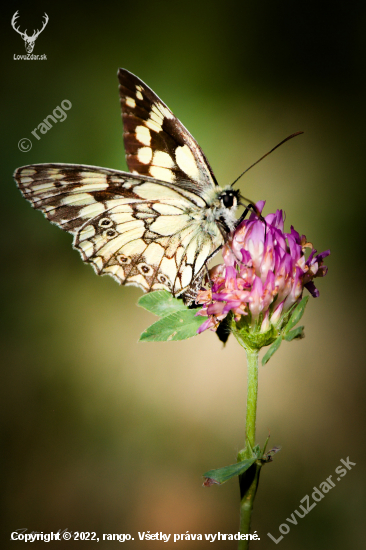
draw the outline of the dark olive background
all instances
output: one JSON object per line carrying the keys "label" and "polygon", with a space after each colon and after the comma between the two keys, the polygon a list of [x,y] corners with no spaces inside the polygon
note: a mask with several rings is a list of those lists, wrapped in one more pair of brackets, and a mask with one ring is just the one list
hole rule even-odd
{"label": "dark olive background", "polygon": [[[1,164],[2,278],[2,450],[3,541],[7,548],[11,531],[24,527],[31,531],[71,530],[104,533],[131,533],[136,539],[127,548],[140,548],[137,531],[184,533],[237,533],[239,496],[236,479],[220,487],[202,488],[202,472],[234,462],[237,450],[244,446],[246,375],[244,352],[232,338],[225,350],[212,332],[181,343],[137,344],[140,333],[155,319],[135,305],[141,290],[119,287],[110,277],[98,278],[71,247],[71,236],[52,226],[22,198],[11,176],[16,167],[30,163],[53,162],[83,163],[125,170],[116,71],[123,65],[148,83],[190,130],[206,153],[221,185],[229,184],[244,169],[289,134],[301,130],[306,133],[280,148],[240,180],[240,190],[253,200],[267,199],[266,214],[280,207],[287,211],[287,230],[292,224],[321,250],[331,248],[328,277],[318,280],[320,299],[311,299],[305,315],[306,339],[283,346],[266,367],[260,369],[257,442],[263,444],[269,429],[272,445],[282,445],[282,450],[262,472],[252,523],[261,540],[251,545],[259,550],[277,547],[266,534],[279,535],[278,527],[299,505],[300,500],[333,473],[343,457],[357,464],[318,505],[281,540],[279,549],[364,548],[365,489],[364,248],[365,160],[365,36],[366,10],[364,2],[263,1],[125,2],[10,2],[2,11],[2,160]],[[45,10],[50,23],[36,41],[34,54],[47,54],[47,61],[15,61],[12,55],[26,53],[22,39],[11,28],[10,19],[18,8],[21,30],[38,28]],[[66,98],[73,104],[68,116],[37,141],[30,132]],[[32,139],[32,151],[22,154],[16,145],[21,138]],[[210,547],[206,542],[179,542],[179,548]],[[235,542],[220,542],[221,548],[236,548]],[[118,543],[100,542],[99,548],[111,548]],[[67,543],[69,548],[93,543]],[[165,543],[155,542],[154,548],[165,548]]]}

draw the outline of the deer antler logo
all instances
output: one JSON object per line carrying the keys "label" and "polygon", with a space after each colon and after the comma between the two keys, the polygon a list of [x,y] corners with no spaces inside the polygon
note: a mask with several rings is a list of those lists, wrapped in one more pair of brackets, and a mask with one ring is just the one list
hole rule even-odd
{"label": "deer antler logo", "polygon": [[16,20],[19,16],[18,13],[19,9],[13,16],[11,23],[14,30],[20,34],[23,39],[25,43],[25,48],[27,53],[32,53],[34,48],[35,42],[39,35],[44,29],[47,24],[49,19],[46,13],[44,15],[45,19],[41,30],[34,30],[33,35],[29,37],[27,34],[27,30],[23,33],[15,26]]}

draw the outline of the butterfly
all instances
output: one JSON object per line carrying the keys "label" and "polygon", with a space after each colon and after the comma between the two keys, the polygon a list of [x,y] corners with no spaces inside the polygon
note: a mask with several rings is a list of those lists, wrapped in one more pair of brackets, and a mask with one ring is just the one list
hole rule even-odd
{"label": "butterfly", "polygon": [[125,69],[119,69],[118,75],[123,124],[123,133],[127,164],[130,172],[126,172],[92,166],[67,164],[38,164],[23,166],[15,171],[14,178],[24,197],[53,223],[73,235],[73,247],[79,251],[84,261],[91,264],[98,275],[109,274],[122,284],[138,286],[147,292],[165,289],[189,305],[193,303],[207,270],[207,262],[221,249],[238,222],[234,213],[240,201],[240,192],[230,187],[220,188],[204,154],[193,137],[172,112],[144,82]]}

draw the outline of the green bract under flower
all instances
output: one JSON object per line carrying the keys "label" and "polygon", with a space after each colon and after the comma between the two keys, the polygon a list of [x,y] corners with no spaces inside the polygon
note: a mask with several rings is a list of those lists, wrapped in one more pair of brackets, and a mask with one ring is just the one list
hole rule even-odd
{"label": "green bract under flower", "polygon": [[[292,227],[290,233],[284,233],[284,215],[280,209],[274,214],[269,214],[263,219],[253,213],[248,220],[244,220],[233,233],[230,240],[223,248],[224,264],[216,266],[210,271],[211,289],[199,291],[196,302],[204,307],[196,314],[209,317],[200,327],[198,333],[208,329],[216,330],[220,323],[225,319],[230,321],[232,332],[239,332],[249,347],[259,348],[274,342],[287,322],[292,309],[301,299],[305,287],[313,297],[318,297],[319,293],[313,282],[313,278],[325,276],[328,270],[323,264],[323,259],[330,254],[329,250],[318,254],[311,244]],[[265,203],[261,201],[256,205],[260,213]],[[310,248],[310,254],[306,260],[305,251]]]}

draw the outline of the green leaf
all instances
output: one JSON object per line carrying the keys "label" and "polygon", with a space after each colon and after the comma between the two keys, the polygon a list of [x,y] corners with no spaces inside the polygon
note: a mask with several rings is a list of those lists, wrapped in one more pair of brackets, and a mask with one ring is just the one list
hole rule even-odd
{"label": "green leaf", "polygon": [[188,309],[179,311],[167,315],[149,327],[141,334],[140,341],[170,341],[183,340],[191,337],[197,335],[197,331],[199,327],[207,318],[202,316],[195,316],[197,310]]}
{"label": "green leaf", "polygon": [[227,481],[233,477],[240,475],[250,468],[258,458],[254,457],[253,458],[244,460],[235,464],[230,465],[225,467],[209,471],[203,474],[204,479],[205,477],[204,485],[209,486],[213,484],[221,484]]}
{"label": "green leaf", "polygon": [[280,346],[282,341],[282,336],[279,336],[275,341],[270,347],[262,359],[262,366],[264,366],[270,359]]}
{"label": "green leaf", "polygon": [[300,320],[304,313],[305,309],[306,306],[309,299],[309,296],[305,296],[296,307],[293,312],[284,330],[284,335],[286,335]]}
{"label": "green leaf", "polygon": [[164,317],[176,311],[181,310],[187,310],[188,308],[181,299],[174,298],[170,292],[163,290],[159,290],[161,291],[156,291],[145,294],[139,298],[138,305],[160,317]]}
{"label": "green leaf", "polygon": [[290,342],[291,341],[296,338],[302,339],[305,335],[303,334],[304,326],[301,326],[287,333],[284,337],[285,340]]}

